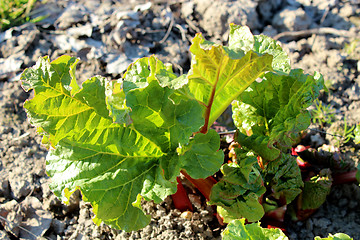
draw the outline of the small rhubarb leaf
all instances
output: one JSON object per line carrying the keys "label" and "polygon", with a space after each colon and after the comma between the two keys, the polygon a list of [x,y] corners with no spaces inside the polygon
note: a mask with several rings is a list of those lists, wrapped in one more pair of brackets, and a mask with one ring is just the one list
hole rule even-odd
{"label": "small rhubarb leaf", "polygon": [[283,50],[278,42],[270,37],[263,35],[252,35],[249,28],[245,26],[241,26],[233,24],[230,24],[229,44],[229,48],[233,50],[237,51],[241,50],[246,52],[252,50],[258,53],[263,54],[267,53],[273,56],[272,66],[274,71],[281,71],[287,73],[291,70],[290,59],[285,51]]}
{"label": "small rhubarb leaf", "polygon": [[354,239],[349,236],[349,235],[342,233],[337,233],[333,235],[334,234],[329,233],[329,236],[325,238],[322,238],[318,236],[315,237],[314,240],[352,240]]}
{"label": "small rhubarb leaf", "polygon": [[238,136],[237,141],[242,144],[242,146],[252,150],[259,154],[262,158],[268,161],[271,161],[279,157],[280,153],[281,153],[279,149],[278,149],[272,145],[269,144],[269,139],[267,136],[261,135],[255,135],[247,136],[243,134],[239,133],[238,132]]}
{"label": "small rhubarb leaf", "polygon": [[[322,76],[316,72],[314,76],[303,74],[303,70],[292,70],[288,75],[271,72],[265,74],[261,82],[253,82],[250,87],[240,95],[239,100],[242,103],[236,102],[233,105],[233,115],[234,121],[240,131],[239,136],[239,143],[248,147],[263,157],[265,162],[274,160],[275,152],[274,147],[284,152],[301,139],[301,131],[305,130],[310,124],[310,115],[307,109],[319,95],[321,89],[324,88],[324,82]],[[254,149],[257,145],[255,141],[259,144],[260,138],[264,147],[266,144],[268,149]],[[266,157],[265,151],[270,151],[274,153],[270,155],[271,158]],[[239,114],[244,108],[248,114]],[[251,137],[247,136],[250,132]]]}
{"label": "small rhubarb leaf", "polygon": [[264,181],[267,186],[272,189],[272,196],[276,199],[283,201],[287,204],[293,201],[301,192],[304,185],[301,177],[301,173],[295,158],[289,154],[281,154],[281,156],[277,159],[268,163],[263,171]]}
{"label": "small rhubarb leaf", "polygon": [[301,209],[304,210],[313,209],[317,209],[326,201],[326,197],[329,195],[331,188],[332,184],[331,171],[328,169],[322,169],[319,174],[313,177],[308,181],[304,181],[304,188],[300,196],[301,205]]}
{"label": "small rhubarb leaf", "polygon": [[[205,118],[209,122],[205,123],[205,131],[221,115],[234,99],[235,99],[254,81],[262,74],[266,71],[272,70],[271,66],[273,57],[268,54],[259,54],[247,48],[238,49],[234,50],[229,47],[225,47],[205,40],[201,34],[197,34],[192,43],[190,50],[192,54],[192,61],[191,68],[188,75],[188,90],[189,94],[206,107]],[[248,29],[239,28],[231,34],[238,35],[245,34],[250,36]],[[238,41],[247,41],[246,36],[242,39],[236,39],[232,38],[231,43]]]}
{"label": "small rhubarb leaf", "polygon": [[245,218],[241,219],[233,220],[222,233],[222,239],[225,240],[288,240],[287,236],[278,228],[265,229],[261,227],[259,222],[257,223],[245,224]]}
{"label": "small rhubarb leaf", "polygon": [[360,124],[358,124],[354,130],[354,136],[355,136],[354,140],[355,144],[360,144]]}
{"label": "small rhubarb leaf", "polygon": [[199,133],[195,135],[188,145],[183,147],[184,154],[180,157],[183,164],[181,167],[193,178],[197,179],[200,178],[205,178],[212,175],[218,171],[223,163],[224,159],[223,151],[219,150],[220,144],[220,136],[216,132],[216,131],[211,129],[205,134]]}
{"label": "small rhubarb leaf", "polygon": [[164,178],[164,174],[162,169],[161,168],[157,168],[155,174],[151,175],[148,175],[144,182],[143,187],[141,194],[147,201],[151,201],[152,200],[156,203],[161,203],[166,197],[175,193],[176,191],[176,185],[172,182],[169,181]]}
{"label": "small rhubarb leaf", "polygon": [[81,90],[76,83],[73,72],[75,68],[77,60],[68,56],[62,56],[50,63],[49,59],[45,57],[40,59],[34,67],[26,69],[21,76],[22,84],[23,88],[27,91],[34,89],[35,95],[31,101],[26,101],[24,106],[31,124],[42,128],[48,135],[49,141],[53,147],[62,139],[76,135],[78,131],[85,129],[102,129],[113,123],[106,108],[105,93],[104,95],[106,80],[101,77],[94,77],[84,82]]}
{"label": "small rhubarb leaf", "polygon": [[250,27],[238,25],[232,23],[230,24],[229,41],[229,48],[237,52],[249,52],[247,51],[253,50],[255,41],[255,39],[249,28]]}
{"label": "small rhubarb leaf", "polygon": [[223,212],[226,211],[226,215],[230,218],[236,219],[244,217],[249,221],[252,222],[260,220],[264,214],[264,210],[258,199],[265,193],[265,188],[262,184],[262,179],[259,172],[254,167],[251,171],[247,171],[247,166],[256,164],[257,160],[256,157],[248,157],[248,158],[239,160],[239,165],[234,163],[230,164],[226,164],[222,166],[221,170],[224,175],[222,179],[212,187],[210,198],[210,204],[215,204],[223,208]]}

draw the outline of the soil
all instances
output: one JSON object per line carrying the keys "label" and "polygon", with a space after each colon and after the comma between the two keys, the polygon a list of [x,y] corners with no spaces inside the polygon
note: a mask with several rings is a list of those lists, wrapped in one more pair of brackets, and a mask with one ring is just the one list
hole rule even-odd
{"label": "soil", "polygon": [[[319,70],[324,76],[329,91],[321,93],[320,102],[329,109],[319,121],[325,117],[331,119],[330,123],[314,122],[309,129],[306,143],[314,147],[326,147],[339,154],[349,170],[356,166],[360,158],[360,146],[335,135],[342,135],[345,124],[351,127],[360,123],[360,44],[356,41],[360,40],[360,1],[356,0],[268,0],[214,1],[202,0],[168,1],[154,1],[76,0],[49,0],[44,4],[38,0],[34,17],[48,15],[46,19],[37,23],[29,23],[0,32],[0,184],[0,239],[214,239],[219,239],[223,228],[214,216],[214,210],[195,192],[189,196],[194,206],[194,212],[182,213],[174,208],[170,197],[158,205],[151,202],[143,203],[144,208],[152,217],[150,225],[139,231],[128,233],[112,229],[105,225],[96,226],[91,219],[92,213],[90,204],[83,202],[78,192],[73,195],[69,205],[62,204],[53,194],[48,187],[50,180],[45,171],[45,161],[47,150],[40,144],[41,138],[27,121],[23,103],[30,96],[21,89],[19,75],[25,68],[33,66],[38,57],[48,55],[52,59],[66,53],[81,59],[77,69],[77,79],[81,82],[95,75],[101,75],[111,79],[119,79],[130,63],[138,58],[155,54],[163,61],[172,63],[177,74],[186,73],[189,68],[190,59],[189,48],[193,35],[202,31],[208,40],[225,43],[228,36],[228,24],[232,22],[249,26],[254,34],[262,33],[278,39],[291,58],[293,68],[303,68],[308,74]],[[344,232],[356,239],[360,239],[360,189],[357,183],[335,185],[325,203],[307,220],[298,222],[286,221],[285,230],[290,239],[312,239],[316,236],[326,237],[329,233]]]}

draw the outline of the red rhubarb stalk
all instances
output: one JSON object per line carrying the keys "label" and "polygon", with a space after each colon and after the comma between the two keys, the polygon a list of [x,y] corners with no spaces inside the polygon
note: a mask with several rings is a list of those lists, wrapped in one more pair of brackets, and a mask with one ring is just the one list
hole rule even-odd
{"label": "red rhubarb stalk", "polygon": [[[206,134],[208,130],[209,126],[209,121],[212,105],[214,101],[216,91],[216,87],[218,83],[220,76],[220,72],[221,66],[218,67],[217,73],[216,80],[213,86],[212,85],[212,89],[208,104],[207,104],[204,117],[205,118],[205,122],[204,126],[200,129],[200,133]],[[220,66],[222,63],[222,58],[220,61]]]}
{"label": "red rhubarb stalk", "polygon": [[354,171],[347,172],[339,174],[335,174],[331,177],[333,177],[333,184],[341,184],[348,183],[357,182],[356,175],[358,170],[354,170]]}
{"label": "red rhubarb stalk", "polygon": [[188,195],[184,187],[181,182],[179,177],[177,177],[177,183],[178,181],[177,187],[177,191],[175,194],[171,195],[175,208],[183,212],[184,211],[188,210],[192,212],[193,212],[193,208],[188,196]]}
{"label": "red rhubarb stalk", "polygon": [[212,176],[208,177],[205,179],[199,178],[201,179],[194,179],[189,176],[184,170],[181,170],[181,173],[197,188],[209,202],[210,198],[210,194],[212,186],[216,184],[217,182]]}

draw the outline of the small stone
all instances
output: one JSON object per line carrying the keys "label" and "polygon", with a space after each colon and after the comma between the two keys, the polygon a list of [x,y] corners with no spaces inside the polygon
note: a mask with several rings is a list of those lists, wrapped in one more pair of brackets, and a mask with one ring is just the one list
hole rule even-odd
{"label": "small stone", "polygon": [[184,211],[180,216],[181,218],[189,220],[192,218],[193,214],[192,212],[188,211]]}
{"label": "small stone", "polygon": [[356,201],[351,200],[348,205],[350,209],[354,209],[358,206],[358,202]]}
{"label": "small stone", "polygon": [[338,204],[340,207],[344,207],[344,206],[348,205],[348,200],[345,198],[341,198],[338,203]]}
{"label": "small stone", "polygon": [[14,171],[9,173],[9,181],[11,189],[12,193],[11,191],[12,196],[16,199],[20,199],[20,198],[28,195],[32,190],[34,186],[33,185],[33,181],[32,177],[30,173],[22,173],[21,170],[17,169]]}
{"label": "small stone", "polygon": [[267,25],[264,29],[262,33],[264,35],[271,37],[273,37],[278,34],[277,30],[270,25]]}
{"label": "small stone", "polygon": [[273,19],[272,24],[279,32],[290,31],[298,31],[308,29],[312,21],[305,11],[301,8],[287,7],[276,15]]}
{"label": "small stone", "polygon": [[87,12],[85,7],[80,5],[81,4],[69,4],[68,6],[58,18],[55,23],[55,26],[59,29],[66,29],[81,22],[86,22],[88,19],[88,12]]}
{"label": "small stone", "polygon": [[[52,214],[48,211],[44,210],[41,202],[35,197],[29,195],[21,204],[25,216],[21,224],[22,228],[20,230],[21,237],[27,239],[32,239],[34,234],[35,235],[40,238],[50,227],[52,220]],[[33,234],[29,234],[30,231]]]}
{"label": "small stone", "polygon": [[85,224],[85,223],[89,218],[90,220],[90,213],[89,209],[85,208],[84,208],[80,209],[80,210],[78,223],[81,224]]}
{"label": "small stone", "polygon": [[329,219],[325,218],[321,218],[317,220],[314,220],[314,225],[320,228],[326,229],[331,223],[331,221]]}
{"label": "small stone", "polygon": [[9,183],[8,179],[8,175],[6,171],[5,170],[1,170],[0,173],[1,178],[0,179],[0,196],[8,197],[10,194]]}
{"label": "small stone", "polygon": [[2,216],[7,220],[5,221],[0,221],[3,225],[5,230],[11,233],[16,236],[18,236],[20,231],[19,226],[21,223],[23,218],[20,204],[18,204],[16,200],[12,200],[8,202],[0,205],[0,216]]}
{"label": "small stone", "polygon": [[59,235],[63,233],[65,229],[66,224],[62,221],[55,219],[53,219],[51,225],[54,230],[55,233]]}
{"label": "small stone", "polygon": [[318,133],[314,135],[311,135],[310,137],[311,141],[316,147],[323,146],[321,145],[325,144],[325,140],[321,137],[319,133]]}
{"label": "small stone", "polygon": [[94,239],[100,239],[101,235],[100,228],[96,226],[97,227],[93,227],[92,230],[91,238],[92,237]]}
{"label": "small stone", "polygon": [[312,231],[313,229],[313,221],[309,218],[306,222],[306,228],[308,231]]}

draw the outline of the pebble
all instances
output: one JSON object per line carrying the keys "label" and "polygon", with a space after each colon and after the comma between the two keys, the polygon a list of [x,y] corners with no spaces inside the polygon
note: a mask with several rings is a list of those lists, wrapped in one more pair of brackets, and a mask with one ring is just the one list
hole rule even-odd
{"label": "pebble", "polygon": [[307,219],[309,220],[306,220],[306,228],[308,231],[312,231],[313,229],[313,221],[311,219]]}
{"label": "pebble", "polygon": [[354,209],[358,206],[358,202],[356,201],[350,200],[348,206],[350,209]]}
{"label": "pebble", "polygon": [[4,225],[4,229],[9,232],[16,236],[18,236],[20,231],[19,225],[21,224],[23,217],[21,213],[21,208],[20,204],[18,204],[16,200],[12,200],[10,201],[0,205],[0,215],[6,218],[7,221]]}
{"label": "pebble", "polygon": [[321,219],[314,220],[314,225],[320,228],[326,229],[331,223],[331,221],[329,219],[325,218],[319,218]]}
{"label": "pebble", "polygon": [[272,23],[272,24],[279,32],[290,31],[298,31],[308,29],[312,21],[312,20],[302,8],[301,8],[288,7],[283,10],[274,16]]}
{"label": "pebble", "polygon": [[4,170],[0,170],[0,177],[1,175],[0,182],[0,196],[9,197],[10,193],[9,185],[8,176],[7,172]]}
{"label": "pebble", "polygon": [[18,168],[13,170],[13,171],[9,173],[9,182],[11,189],[11,194],[15,199],[19,199],[28,195],[33,189],[33,181],[32,176],[30,173],[26,173],[21,170],[21,169]]}
{"label": "pebble", "polygon": [[188,211],[184,211],[180,216],[181,218],[189,220],[192,218],[193,214],[192,212]]}
{"label": "pebble", "polygon": [[66,225],[64,222],[57,219],[53,219],[51,225],[54,230],[55,233],[59,235],[63,233],[65,229]]}
{"label": "pebble", "polygon": [[348,200],[345,198],[341,198],[338,203],[339,206],[342,207],[346,207],[344,206],[348,205]]}

